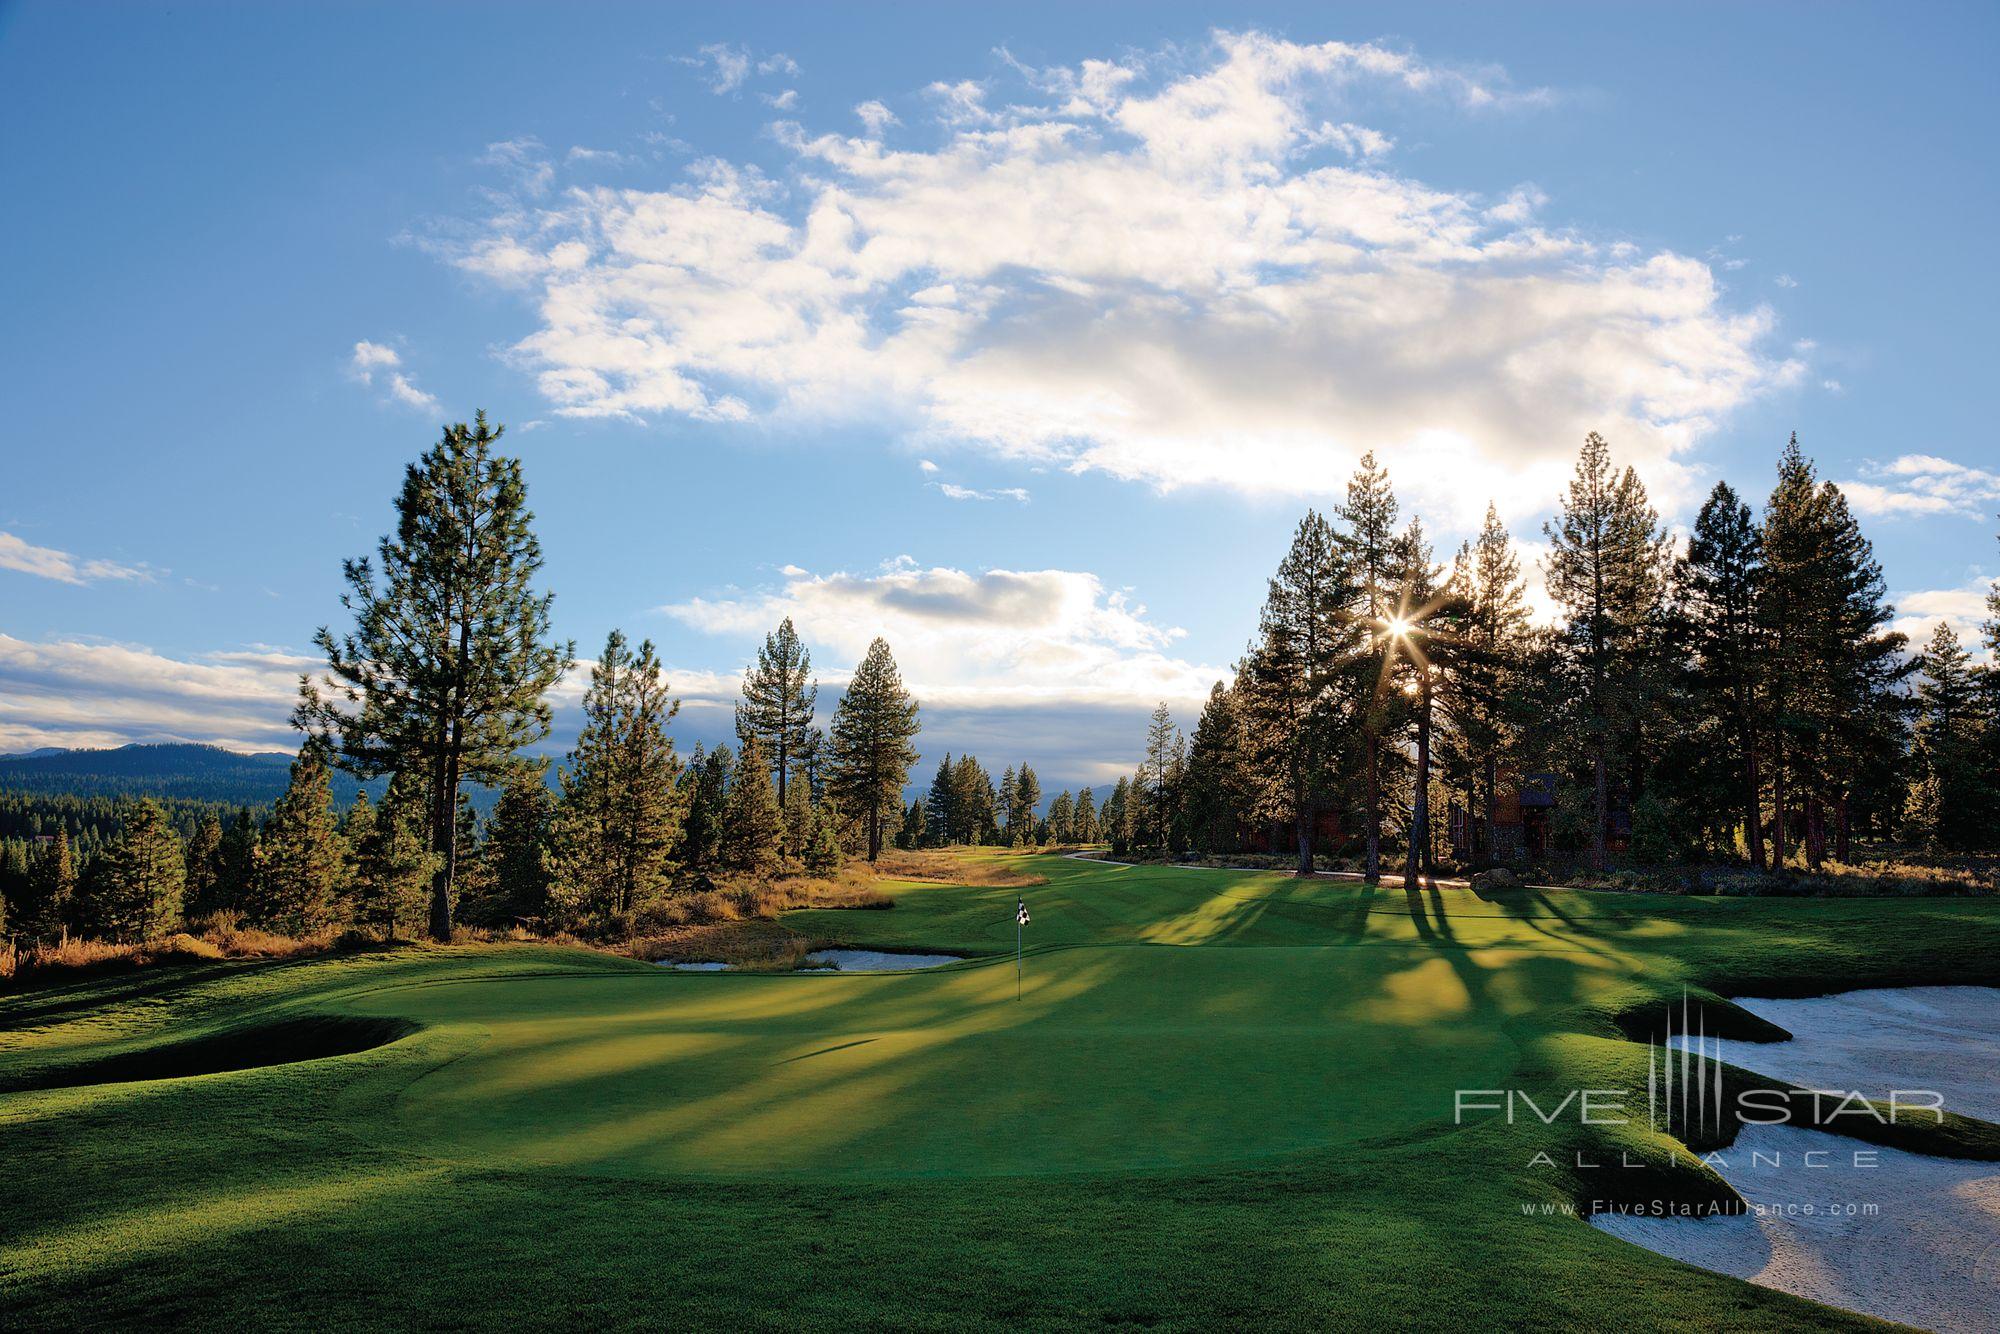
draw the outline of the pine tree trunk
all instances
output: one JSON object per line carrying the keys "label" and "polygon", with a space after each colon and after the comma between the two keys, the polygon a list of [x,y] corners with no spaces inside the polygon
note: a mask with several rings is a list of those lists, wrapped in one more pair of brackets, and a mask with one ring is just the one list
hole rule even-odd
{"label": "pine tree trunk", "polygon": [[1752,867],[1761,872],[1764,868],[1764,842],[1761,821],[1761,785],[1758,750],[1754,737],[1745,739],[1745,826],[1747,850]]}
{"label": "pine tree trunk", "polygon": [[1380,880],[1380,797],[1379,774],[1379,739],[1371,732],[1366,739],[1366,783],[1367,793],[1365,871],[1365,879],[1371,884]]}
{"label": "pine tree trunk", "polygon": [[1435,874],[1430,823],[1431,811],[1430,805],[1432,701],[1426,667],[1418,730],[1418,787],[1416,798],[1418,837],[1419,871],[1425,875]]}
{"label": "pine tree trunk", "polygon": [[1824,808],[1821,798],[1816,793],[1808,795],[1806,806],[1806,855],[1809,868],[1816,872],[1820,870],[1824,860],[1825,844]]}
{"label": "pine tree trunk", "polygon": [[1786,779],[1786,768],[1783,747],[1780,741],[1774,759],[1774,810],[1773,833],[1774,854],[1772,871],[1782,871],[1787,863],[1789,854],[1787,820],[1788,786]]}
{"label": "pine tree trunk", "polygon": [[441,759],[433,799],[432,821],[433,829],[432,847],[439,860],[433,874],[430,913],[430,935],[439,942],[449,942],[452,932],[451,893],[455,869],[457,824],[456,801],[458,779],[455,747]]}
{"label": "pine tree trunk", "polygon": [[1851,864],[1851,833],[1849,796],[1844,791],[1837,800],[1836,811],[1836,859],[1843,864]]}
{"label": "pine tree trunk", "polygon": [[1315,869],[1313,850],[1313,814],[1307,803],[1300,802],[1295,820],[1295,832],[1297,847],[1297,874],[1301,876],[1311,876]]}
{"label": "pine tree trunk", "polygon": [[1592,850],[1592,864],[1594,869],[1603,870],[1607,863],[1608,821],[1608,782],[1607,763],[1601,732],[1594,759],[1594,812]]}
{"label": "pine tree trunk", "polygon": [[1485,760],[1485,803],[1486,857],[1491,861],[1498,862],[1497,817],[1497,778],[1498,762],[1497,753],[1489,752]]}

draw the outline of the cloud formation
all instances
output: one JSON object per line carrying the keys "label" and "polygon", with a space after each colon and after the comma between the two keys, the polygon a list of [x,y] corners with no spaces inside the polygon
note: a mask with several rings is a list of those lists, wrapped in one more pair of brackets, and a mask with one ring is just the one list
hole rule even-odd
{"label": "cloud formation", "polygon": [[1361,451],[1379,450],[1419,505],[1471,524],[1492,496],[1511,514],[1547,508],[1585,431],[1600,428],[1669,501],[1689,486],[1676,458],[1734,408],[1801,373],[1802,364],[1764,349],[1775,318],[1767,308],[1732,309],[1707,262],[1541,225],[1544,195],[1527,184],[1498,200],[1431,186],[1391,169],[1391,137],[1361,122],[1366,107],[1422,100],[1481,116],[1545,104],[1549,95],[1369,44],[1300,44],[1250,33],[1224,34],[1192,65],[1163,54],[933,84],[913,106],[930,120],[903,133],[885,102],[863,102],[859,137],[776,123],[793,165],[780,179],[743,163],[704,158],[671,190],[577,185],[543,208],[502,207],[452,257],[468,270],[521,289],[536,303],[540,326],[511,350],[559,413],[588,417],[670,413],[716,421],[891,422],[927,451],[964,446],[1031,463],[1103,472],[1162,488],[1212,486],[1255,492],[1338,494]]}
{"label": "cloud formation", "polygon": [[925,568],[902,556],[873,574],[818,574],[787,566],[779,589],[714,599],[697,598],[661,608],[669,616],[702,633],[738,636],[753,644],[789,615],[814,651],[824,679],[841,680],[878,633],[889,641],[907,682],[921,699],[962,708],[1093,703],[1150,707],[1160,700],[1197,701],[1228,669],[1189,663],[1170,651],[1184,631],[1152,622],[1145,608],[1086,572],[1058,570],[970,572],[946,567]]}
{"label": "cloud formation", "polygon": [[82,558],[58,549],[36,545],[8,532],[0,531],[0,568],[73,585],[82,585],[105,580],[122,581],[126,580],[151,581],[155,576],[154,571],[143,565],[129,565],[104,559]]}
{"label": "cloud formation", "polygon": [[1922,648],[1939,622],[1950,624],[1963,644],[1977,660],[1991,662],[1991,654],[1985,643],[1983,626],[1990,616],[1986,599],[1994,587],[1993,579],[1975,578],[1961,587],[1903,592],[1894,596],[1893,602],[1898,614],[1891,627],[1908,635],[1913,651]]}
{"label": "cloud formation", "polygon": [[987,489],[970,488],[949,482],[932,483],[948,499],[959,501],[980,501],[1009,500],[1021,503],[1028,503],[1032,497],[1025,488],[1014,487]]}
{"label": "cloud formation", "polygon": [[406,406],[428,413],[439,412],[441,405],[435,396],[417,387],[402,370],[400,354],[390,346],[363,340],[355,343],[349,364],[350,373],[363,385],[374,385],[379,374],[382,378],[382,387],[390,398]]}
{"label": "cloud formation", "polygon": [[1856,512],[1872,517],[1930,516],[1948,515],[1972,518],[1986,518],[2000,502],[2000,474],[1929,455],[1906,454],[1889,463],[1866,469],[1866,479],[1839,483]]}
{"label": "cloud formation", "polygon": [[84,639],[24,640],[0,633],[0,752],[45,746],[106,747],[137,741],[202,741],[244,751],[295,749],[298,740],[287,721],[299,673],[313,661],[282,650],[259,647],[179,659],[139,646]]}

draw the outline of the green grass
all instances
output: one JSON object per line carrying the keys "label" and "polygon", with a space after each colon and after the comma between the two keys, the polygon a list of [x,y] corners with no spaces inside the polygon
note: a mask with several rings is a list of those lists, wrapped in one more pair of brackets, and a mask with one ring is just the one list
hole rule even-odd
{"label": "green grass", "polygon": [[[965,952],[980,958],[933,972],[884,975],[677,974],[606,955],[526,946],[414,948],[291,962],[197,964],[47,988],[1,1000],[0,1135],[9,1169],[0,1221],[0,1306],[10,1327],[97,1323],[310,1324],[1155,1325],[1759,1328],[1866,1324],[1623,1246],[1562,1213],[1564,1205],[1613,1192],[1711,1199],[1727,1189],[1696,1168],[1602,1174],[1530,1165],[1535,1153],[1664,1152],[1672,1142],[1642,1130],[1452,1122],[1454,1088],[1644,1086],[1645,1053],[1618,1026],[1682,994],[1819,992],[1873,984],[2000,980],[2000,901],[1714,900],[1558,892],[1482,898],[1212,870],[1113,867],[1044,856],[1048,885],[1018,890],[902,884],[894,910],[797,912],[798,930],[849,945]],[[279,1041],[340,1049],[416,1029],[368,1051],[184,1077],[102,1083],[228,1050],[269,1061]],[[1960,1125],[1932,1147],[2000,1157],[2000,1135]],[[1015,1000],[1013,902],[1033,907],[1020,997]]]}

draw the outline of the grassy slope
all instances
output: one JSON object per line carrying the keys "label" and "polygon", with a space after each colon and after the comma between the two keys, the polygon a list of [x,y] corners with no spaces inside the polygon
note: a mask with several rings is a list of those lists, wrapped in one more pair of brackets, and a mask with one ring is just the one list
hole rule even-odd
{"label": "grassy slope", "polygon": [[[524,947],[423,949],[276,965],[214,965],[72,985],[0,1001],[0,1081],[17,1085],[106,1056],[303,1015],[411,1019],[421,1032],[360,1054],[193,1078],[0,1093],[10,1198],[0,1221],[0,1305],[12,1325],[117,1321],[313,1323],[745,1321],[758,1324],[1327,1323],[1762,1328],[1842,1318],[1618,1244],[1570,1218],[1521,1211],[1603,1192],[1596,1175],[1528,1166],[1534,1152],[1670,1147],[1641,1133],[1450,1124],[1454,1087],[1643,1085],[1643,1050],[1621,1040],[1613,1017],[1697,989],[1804,992],[1883,982],[2000,980],[2000,903],[1986,900],[1710,901],[1571,894],[1481,899],[1177,868],[1117,868],[1042,858],[1021,1001],[1014,998],[1012,889],[906,886],[894,911],[797,913],[800,929],[851,944],[967,950],[990,958],[933,973],[886,976],[675,975],[602,955]],[[1647,1190],[1703,1195],[1712,1182],[1637,1174]]]}

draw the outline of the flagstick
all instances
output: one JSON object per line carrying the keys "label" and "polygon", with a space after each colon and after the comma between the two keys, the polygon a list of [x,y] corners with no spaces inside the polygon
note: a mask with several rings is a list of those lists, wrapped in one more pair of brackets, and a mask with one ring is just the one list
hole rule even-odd
{"label": "flagstick", "polygon": [[1023,928],[1017,907],[1017,1003],[1021,998],[1021,956]]}

